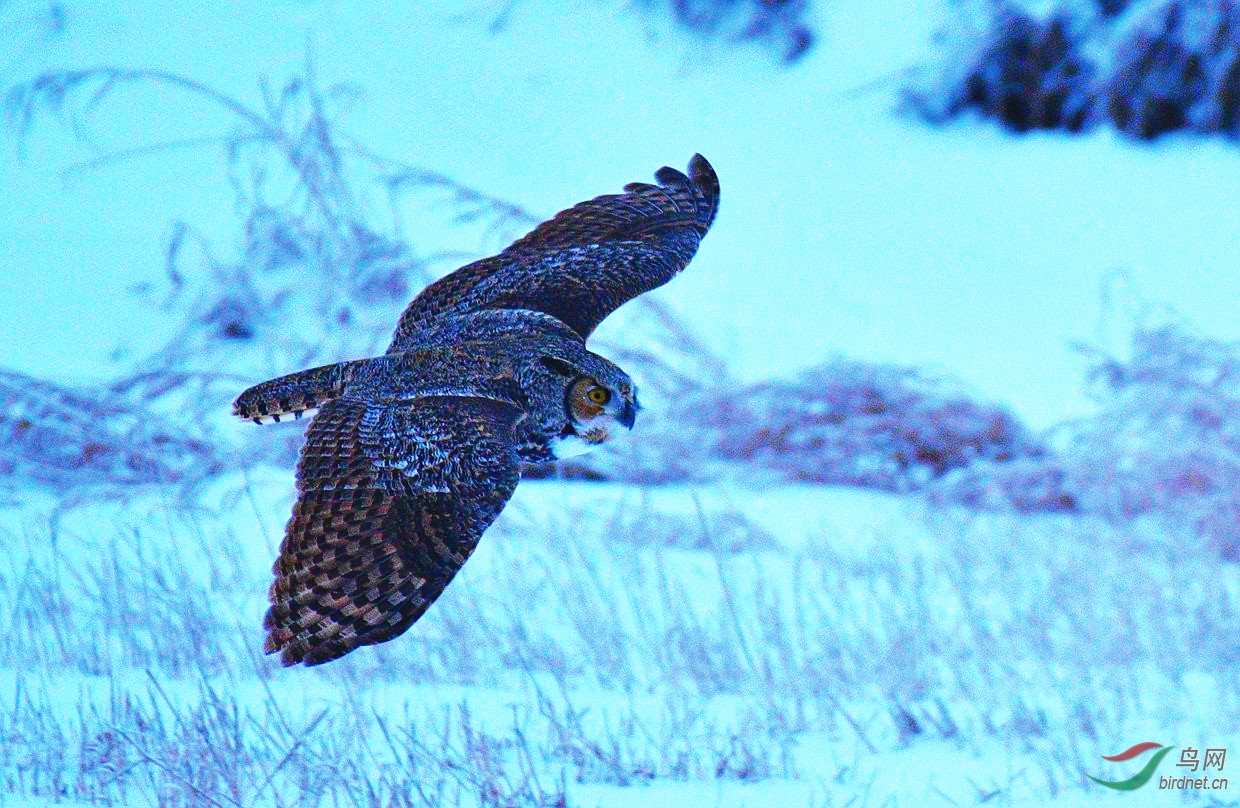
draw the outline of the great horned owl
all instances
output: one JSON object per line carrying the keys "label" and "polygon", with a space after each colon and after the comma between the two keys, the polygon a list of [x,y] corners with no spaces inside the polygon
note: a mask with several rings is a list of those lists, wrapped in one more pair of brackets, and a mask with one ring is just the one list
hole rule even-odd
{"label": "great horned owl", "polygon": [[636,385],[624,370],[586,348],[586,339],[606,316],[628,300],[667,282],[688,264],[715,217],[720,194],[716,173],[701,155],[693,156],[687,174],[665,166],[656,173],[658,184],[632,183],[621,194],[600,196],[557,214],[498,255],[468,265],[429,285],[406,307],[386,355],[305,370],[253,386],[235,399],[233,413],[256,424],[312,416],[297,467],[297,498],[274,569],[264,651],[280,652],[283,665],[324,663],[362,646],[390,640],[410,627],[446,587],[516,489],[522,463],[545,463],[605,443],[619,427],[632,428],[639,408]]}

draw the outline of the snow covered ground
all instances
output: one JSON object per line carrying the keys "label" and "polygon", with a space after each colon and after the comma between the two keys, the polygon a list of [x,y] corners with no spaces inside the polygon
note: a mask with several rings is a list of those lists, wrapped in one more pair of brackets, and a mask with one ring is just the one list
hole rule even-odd
{"label": "snow covered ground", "polygon": [[[1120,780],[1131,772],[1100,759],[1144,740],[1181,746],[1240,748],[1240,570],[1142,520],[1118,526],[1085,516],[978,515],[870,492],[777,484],[735,475],[717,483],[663,488],[528,480],[446,594],[405,637],[314,670],[283,670],[259,653],[270,564],[293,496],[289,470],[266,466],[215,477],[187,503],[162,489],[56,512],[53,492],[22,490],[0,521],[0,804],[753,806],[1092,805],[1107,797],[1084,774]],[[1204,334],[1240,340],[1234,248],[1240,154],[1232,144],[1173,137],[1145,146],[1112,135],[1011,137],[977,121],[937,130],[895,114],[901,71],[925,63],[947,3],[842,0],[817,6],[818,45],[794,68],[780,68],[765,53],[703,42],[620,3],[395,4],[308,0],[243,3],[62,4],[58,31],[44,1],[0,2],[0,83],[15,84],[48,69],[113,65],[176,72],[258,107],[263,78],[274,88],[305,72],[308,50],[318,83],[357,85],[342,129],[374,152],[432,170],[542,216],[703,152],[722,177],[722,213],[688,272],[657,293],[745,382],[790,375],[831,355],[942,370],[1039,429],[1090,412],[1076,340],[1122,354],[1137,320],[1167,306]],[[9,127],[0,144],[0,241],[7,245],[0,285],[0,367],[75,386],[110,381],[173,336],[181,322],[150,302],[166,292],[165,248],[178,220],[194,233],[182,270],[238,259],[244,213],[220,146],[161,150],[70,171],[82,162],[153,144],[232,133],[237,123],[194,95],[139,83],[100,101],[84,134],[45,114],[22,142]],[[435,273],[500,248],[514,232],[457,221],[453,206],[401,201],[400,230]],[[1171,796],[1152,787],[1115,797],[1133,805],[1229,804],[1207,792]],[[618,316],[597,334],[608,345],[641,344],[640,320]],[[301,358],[245,355],[229,370],[242,375]],[[368,187],[358,205],[375,221],[391,220],[387,198]],[[265,439],[220,417],[219,435],[238,446]],[[283,327],[321,332],[308,305]],[[195,404],[223,415],[228,398]]]}
{"label": "snow covered ground", "polygon": [[203,497],[203,513],[172,518],[160,503],[79,509],[63,518],[49,547],[46,524],[10,513],[1,578],[9,610],[0,681],[6,801],[26,805],[26,794],[72,794],[125,804],[208,804],[205,797],[237,804],[451,804],[550,805],[564,792],[570,805],[810,805],[1095,804],[1079,772],[1107,772],[1098,757],[1145,737],[1220,746],[1234,743],[1237,693],[1220,638],[1235,620],[1236,581],[1208,560],[1165,548],[1133,554],[1131,535],[1076,519],[929,515],[893,498],[843,490],[659,489],[528,481],[456,582],[410,635],[319,669],[282,671],[256,653],[274,531],[290,503],[286,474],[271,469],[248,480],[226,479]]}

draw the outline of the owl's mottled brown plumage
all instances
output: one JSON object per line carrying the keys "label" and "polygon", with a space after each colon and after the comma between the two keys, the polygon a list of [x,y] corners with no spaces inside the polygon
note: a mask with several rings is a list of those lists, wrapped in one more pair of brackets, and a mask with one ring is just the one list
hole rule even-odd
{"label": "owl's mottled brown plumage", "polygon": [[708,161],[696,154],[689,164],[689,175],[665,166],[655,174],[660,184],[633,183],[626,186],[624,194],[600,196],[556,214],[498,255],[470,264],[429,285],[402,314],[389,352],[403,350],[416,343],[419,332],[451,315],[483,309],[525,309],[551,314],[586,339],[606,316],[628,300],[666,283],[687,265],[714,219],[719,202],[719,181]]}
{"label": "owl's mottled brown plumage", "polygon": [[701,155],[693,156],[688,175],[665,166],[656,173],[660,185],[630,184],[623,194],[598,197],[562,212],[496,256],[467,266],[428,286],[404,311],[387,355],[301,371],[248,388],[234,403],[234,414],[259,423],[313,415],[297,468],[298,496],[274,570],[264,651],[280,654],[283,664],[318,664],[403,633],[442,592],[516,489],[522,463],[548,462],[571,448],[586,448],[608,440],[617,426],[632,427],[638,407],[635,386],[623,370],[585,348],[585,339],[610,312],[637,295],[666,283],[688,264],[716,214],[720,189],[714,171]]}
{"label": "owl's mottled brown plumage", "polygon": [[490,399],[465,397],[429,397],[406,401],[374,403],[344,398],[326,404],[311,424],[297,470],[299,493],[274,572],[264,651],[281,653],[282,664],[316,664],[332,660],[359,646],[385,641],[405,631],[443,590],[474,549],[483,532],[499,514],[519,481],[519,462],[512,445],[512,425],[522,412],[515,406]]}

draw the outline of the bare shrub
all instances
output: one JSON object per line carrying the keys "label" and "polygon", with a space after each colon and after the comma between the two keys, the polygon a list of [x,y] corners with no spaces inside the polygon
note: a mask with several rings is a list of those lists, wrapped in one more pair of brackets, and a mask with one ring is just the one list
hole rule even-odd
{"label": "bare shrub", "polygon": [[191,426],[172,422],[130,397],[104,390],[75,390],[10,371],[0,370],[0,478],[8,488],[31,483],[63,494],[110,491],[117,493],[143,485],[188,485],[202,480],[226,468],[226,454]]}
{"label": "bare shrub", "polygon": [[1240,345],[1195,336],[1176,324],[1136,330],[1131,358],[1125,361],[1089,350],[1093,363],[1090,375],[1096,386],[1100,409],[1096,416],[1060,426],[1056,440],[1064,447],[1057,453],[1006,466],[982,464],[952,476],[931,492],[934,500],[987,508],[1010,508],[1020,511],[1080,510],[1123,523],[1147,514],[1165,522],[1171,530],[1187,529],[1200,536],[1221,559],[1240,561],[1240,386]]}
{"label": "bare shrub", "polygon": [[1193,527],[1221,557],[1240,562],[1240,523],[1233,518],[1240,509],[1240,366],[1240,346],[1193,335],[1180,327],[1172,325],[1136,331],[1131,359],[1125,362],[1096,353],[1092,376],[1101,388],[1103,410],[1097,418],[1075,425],[1066,455],[1070,486],[1078,490],[1082,507],[1117,520],[1153,513],[1173,524]]}
{"label": "bare shrub", "polygon": [[[176,223],[166,251],[164,294],[143,290],[158,318],[179,324],[168,341],[134,363],[125,375],[96,390],[63,391],[51,383],[5,375],[5,411],[0,420],[17,439],[0,451],[0,462],[19,475],[67,493],[115,474],[110,483],[177,482],[219,471],[224,453],[239,464],[261,460],[290,465],[300,442],[300,430],[288,430],[248,444],[246,451],[224,449],[212,425],[227,417],[228,403],[244,385],[301,367],[380,353],[404,304],[431,277],[424,262],[413,259],[394,209],[400,196],[414,191],[450,205],[456,221],[482,223],[490,230],[529,225],[537,220],[519,208],[459,184],[444,175],[374,155],[343,132],[340,119],[356,91],[344,85],[320,88],[308,63],[305,73],[274,91],[264,85],[261,106],[253,107],[191,79],[159,71],[112,68],[47,73],[9,90],[5,101],[9,120],[23,138],[29,136],[41,112],[53,113],[81,134],[121,85],[170,87],[220,108],[236,129],[225,137],[141,147],[102,158],[99,162],[140,157],[158,149],[189,145],[217,146],[225,152],[245,224],[241,253],[228,261],[211,256],[207,240],[184,223]],[[362,199],[370,193],[391,200],[393,211],[386,225]],[[191,245],[205,256],[199,264],[188,266]]]}
{"label": "bare shrub", "polygon": [[752,462],[796,480],[825,484],[846,484],[892,491],[915,490],[948,471],[984,458],[1002,462],[1040,451],[1012,415],[998,407],[977,403],[949,390],[944,380],[932,378],[914,369],[846,361],[835,361],[809,369],[793,382],[769,382],[756,385],[727,400],[714,399],[710,406],[694,408],[707,425],[729,425],[720,431],[713,450],[723,459]]}
{"label": "bare shrub", "polygon": [[[207,242],[182,222],[177,224],[167,250],[168,294],[158,305],[184,323],[178,334],[138,366],[165,379],[170,371],[203,373],[226,357],[234,367],[239,355],[251,360],[276,354],[285,362],[333,361],[380,351],[410,294],[431,279],[425,264],[414,259],[400,229],[395,206],[400,195],[418,190],[449,202],[459,222],[489,220],[491,228],[533,224],[537,219],[519,208],[459,184],[441,174],[376,155],[344,133],[343,116],[359,91],[347,84],[320,88],[309,61],[304,72],[276,90],[263,85],[262,105],[254,108],[187,77],[158,71],[109,68],[47,73],[9,90],[6,101],[9,118],[20,134],[28,136],[40,112],[54,112],[81,133],[121,85],[170,87],[218,107],[236,127],[229,136],[190,143],[223,148],[245,222],[242,254],[229,262],[208,257],[203,267],[188,273],[182,265],[186,245]],[[146,155],[157,149],[188,144],[178,143],[142,147],[106,157],[96,163]],[[392,210],[385,225],[366,200],[373,195],[391,200]],[[291,315],[308,311],[316,317],[297,317],[300,329],[290,328]]]}

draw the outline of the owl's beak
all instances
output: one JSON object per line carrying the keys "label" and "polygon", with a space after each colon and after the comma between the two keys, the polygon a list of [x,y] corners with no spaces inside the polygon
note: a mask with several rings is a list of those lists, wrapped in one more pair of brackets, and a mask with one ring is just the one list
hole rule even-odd
{"label": "owl's beak", "polygon": [[634,401],[626,401],[617,419],[619,423],[631,430],[634,426],[637,412],[639,408]]}

